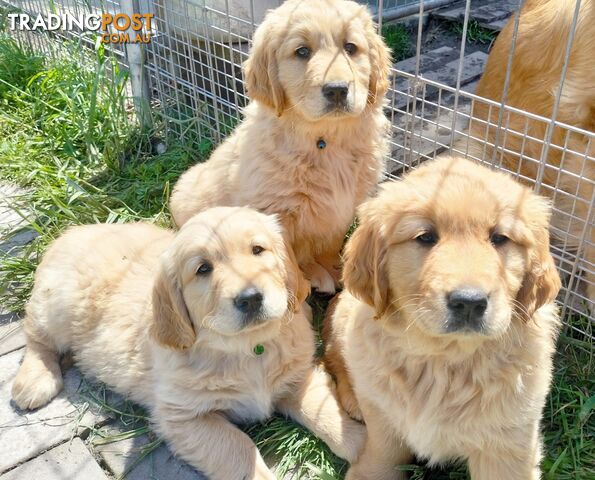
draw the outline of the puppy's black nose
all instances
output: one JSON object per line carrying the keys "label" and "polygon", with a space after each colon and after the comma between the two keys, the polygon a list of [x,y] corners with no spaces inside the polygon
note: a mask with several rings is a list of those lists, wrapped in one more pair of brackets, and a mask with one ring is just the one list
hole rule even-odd
{"label": "puppy's black nose", "polygon": [[249,287],[241,292],[234,298],[233,302],[235,307],[241,312],[248,315],[253,315],[259,311],[262,305],[263,297],[262,293],[254,287]]}
{"label": "puppy's black nose", "polygon": [[488,295],[481,289],[468,287],[455,290],[451,292],[447,295],[447,306],[453,317],[453,321],[450,330],[456,330],[467,327],[477,330],[481,329],[482,320],[488,305]]}
{"label": "puppy's black nose", "polygon": [[333,83],[328,83],[323,86],[322,89],[323,96],[330,102],[335,104],[339,104],[344,103],[347,97],[348,91],[348,84],[345,82],[331,82]]}

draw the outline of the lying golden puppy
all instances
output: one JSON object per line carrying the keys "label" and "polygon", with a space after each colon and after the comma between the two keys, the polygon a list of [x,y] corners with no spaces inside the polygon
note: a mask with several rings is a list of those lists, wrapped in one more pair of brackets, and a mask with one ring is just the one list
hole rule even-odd
{"label": "lying golden puppy", "polygon": [[212,206],[229,205],[248,205],[264,212],[278,214],[302,269],[315,288],[325,292],[334,292],[336,280],[340,278],[340,251],[357,206],[374,190],[384,169],[383,158],[387,151],[388,122],[382,111],[391,64],[388,50],[375,29],[369,10],[355,2],[340,0],[290,0],[270,12],[255,33],[252,52],[245,65],[245,79],[251,102],[245,112],[245,119],[205,164],[194,166],[180,178],[171,197],[170,208],[177,225],[181,226],[194,214]]}
{"label": "lying golden puppy", "polygon": [[[579,254],[586,283],[587,297],[595,303],[595,228],[590,214],[595,193],[595,140],[584,134],[570,131],[560,125],[553,129],[552,146],[548,149],[545,167],[540,162],[550,122],[508,112],[503,114],[502,124],[508,131],[497,131],[500,108],[476,101],[470,126],[470,135],[475,138],[468,146],[469,152],[478,158],[493,155],[510,170],[532,180],[543,176],[543,193],[552,197],[555,208],[552,219],[552,242]],[[576,0],[526,0],[523,5],[505,100],[506,104],[548,118],[552,116],[566,56],[567,41],[571,33],[576,4]],[[581,1],[581,3],[556,120],[595,133],[595,0]],[[477,87],[476,94],[500,102],[502,98],[511,49],[513,45],[514,16],[499,35],[489,56],[485,71]],[[458,143],[462,151],[467,150],[466,139]],[[499,149],[495,154],[493,146],[498,136]],[[566,270],[571,271],[573,266],[566,266]],[[485,120],[492,124],[487,128]]]}
{"label": "lying golden puppy", "polygon": [[336,454],[353,462],[363,442],[366,429],[346,416],[333,395],[328,376],[313,366],[314,339],[309,320],[301,310],[300,274],[285,248],[280,227],[274,218],[246,208],[215,208],[195,216],[176,234],[147,224],[82,226],[69,230],[48,251],[40,265],[24,323],[27,336],[27,350],[13,386],[13,398],[20,408],[36,408],[49,402],[63,386],[58,354],[71,350],[80,369],[149,408],[158,432],[166,439],[174,453],[214,480],[274,479],[252,441],[233,423],[263,420],[277,410],[294,418],[326,441]]}
{"label": "lying golden puppy", "polygon": [[327,325],[327,364],[333,369],[341,390],[341,401],[353,411],[359,405],[369,433],[363,453],[349,471],[347,479],[384,480],[406,478],[395,466],[411,461],[412,453],[434,464],[456,459],[467,459],[472,480],[523,480],[539,478],[540,446],[539,424],[550,381],[559,317],[553,301],[561,285],[549,249],[548,222],[550,215],[548,202],[506,176],[466,160],[447,156],[425,164],[405,177],[403,181],[385,184],[379,196],[366,202],[359,211],[360,225],[346,246],[344,276],[345,288]]}

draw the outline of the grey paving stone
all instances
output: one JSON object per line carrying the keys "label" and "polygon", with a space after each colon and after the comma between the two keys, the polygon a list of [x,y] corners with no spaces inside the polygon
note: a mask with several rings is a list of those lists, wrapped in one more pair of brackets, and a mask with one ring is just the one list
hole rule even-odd
{"label": "grey paving stone", "polygon": [[509,21],[509,17],[506,18],[489,22],[481,22],[480,25],[481,26],[488,29],[500,32],[508,22]]}
{"label": "grey paving stone", "polygon": [[[463,57],[463,69],[461,79],[461,86],[478,78],[483,72],[488,56],[485,52],[477,51]],[[431,80],[438,81],[447,85],[455,86],[458,74],[459,58],[446,64],[441,68],[435,71],[427,72],[424,77]]]}
{"label": "grey paving stone", "polygon": [[[431,70],[435,70],[443,66],[447,62],[452,60],[458,57],[457,51],[451,47],[443,46],[425,53],[420,56],[420,71],[423,72]],[[416,57],[412,57],[398,62],[394,64],[394,68],[412,74],[415,72],[416,62],[417,64]]]}
{"label": "grey paving stone", "polygon": [[37,457],[0,476],[0,480],[23,480],[27,479],[50,480],[107,480],[108,478],[80,439],[75,437],[71,442],[67,442],[49,450]]}
{"label": "grey paving stone", "polygon": [[[454,115],[455,94],[444,91],[440,97],[435,96],[423,102],[421,100],[416,103],[415,118],[411,117],[413,104],[408,107],[409,115],[398,113],[393,120],[393,147],[391,156],[395,161],[388,165],[389,172],[397,174],[405,167],[416,165],[422,160],[432,158],[450,145],[451,139],[451,132]],[[466,129],[468,124],[468,116],[471,110],[471,99],[461,92],[458,99],[454,141],[456,141]],[[475,91],[478,81],[468,84],[460,89],[464,92],[471,93]],[[440,108],[438,108],[438,99]]]}
{"label": "grey paving stone", "polygon": [[494,2],[472,9],[470,13],[471,18],[480,22],[488,23],[508,18],[516,8],[517,4],[513,2],[502,1]]}
{"label": "grey paving stone", "polygon": [[479,79],[475,81],[462,86],[462,90],[468,93],[475,93],[476,90],[479,82]]}
{"label": "grey paving stone", "polygon": [[[118,476],[131,469],[125,480],[209,480],[205,476],[174,456],[166,445],[162,444],[140,461],[139,457],[143,454],[143,449],[153,440],[145,435],[104,445],[96,445],[93,450],[99,455],[114,475]],[[117,433],[118,429],[107,429],[111,433]]]}
{"label": "grey paving stone", "polygon": [[[393,150],[391,156],[395,161],[388,165],[389,172],[397,174],[406,166],[418,165],[420,161],[433,157],[435,153],[439,153],[450,145],[452,124],[454,113],[443,109],[439,111],[428,107],[421,118],[421,111],[417,112],[413,125],[411,125],[411,119],[403,115],[400,119],[395,119],[393,141]],[[460,98],[457,110],[458,114],[456,118],[455,128],[456,132],[464,131],[468,122],[463,114],[470,114],[470,101]],[[455,133],[454,142],[460,137],[460,133]]]}
{"label": "grey paving stone", "polygon": [[461,21],[464,19],[465,9],[465,5],[457,4],[457,5],[434,11],[432,14],[435,17],[443,19],[449,21]]}
{"label": "grey paving stone", "polygon": [[22,321],[18,319],[15,315],[9,314],[4,314],[0,313],[0,356],[21,348],[25,345],[25,335],[22,326]]}
{"label": "grey paving stone", "polygon": [[[488,23],[507,18],[511,13],[515,11],[518,5],[518,1],[514,0],[476,0],[471,3],[469,15],[471,19],[484,23]],[[465,12],[465,2],[459,2],[455,4],[432,12],[432,16],[449,21],[463,21]]]}
{"label": "grey paving stone", "polygon": [[[480,77],[487,61],[488,55],[480,51],[476,51],[464,57],[461,79],[461,87],[474,81]],[[451,86],[455,86],[457,81],[459,65],[458,53],[455,59],[451,60],[434,70],[423,70],[423,78],[428,80],[435,81]],[[411,96],[413,93],[413,80],[398,75],[395,82],[396,92],[390,91],[388,95],[390,101],[395,95],[394,104],[391,100],[391,106],[402,110],[411,100]],[[418,97],[425,93],[425,98],[432,97],[438,93],[437,87],[426,84],[425,90],[421,90],[417,93]],[[445,58],[452,58],[449,52]]]}
{"label": "grey paving stone", "polygon": [[46,406],[34,411],[20,411],[11,400],[12,384],[25,349],[21,349],[16,351],[0,356],[0,446],[0,473],[20,463],[36,456],[40,453],[80,433],[86,432],[88,426],[105,423],[109,417],[107,413],[97,408],[90,408],[81,392],[81,386],[86,384],[77,369],[72,368],[67,371],[64,378],[65,388],[59,395]]}

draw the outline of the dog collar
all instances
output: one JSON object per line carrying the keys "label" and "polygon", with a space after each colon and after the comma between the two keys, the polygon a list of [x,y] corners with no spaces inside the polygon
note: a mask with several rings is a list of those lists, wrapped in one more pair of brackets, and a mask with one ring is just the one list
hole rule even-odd
{"label": "dog collar", "polygon": [[317,142],[316,144],[318,149],[322,149],[326,148],[326,144],[327,145],[324,139],[320,138]]}
{"label": "dog collar", "polygon": [[257,344],[253,349],[254,354],[258,356],[262,355],[263,354],[265,349],[263,344]]}

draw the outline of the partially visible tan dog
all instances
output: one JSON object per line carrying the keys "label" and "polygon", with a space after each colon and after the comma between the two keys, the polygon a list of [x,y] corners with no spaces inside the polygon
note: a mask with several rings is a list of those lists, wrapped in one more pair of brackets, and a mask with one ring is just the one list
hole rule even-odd
{"label": "partially visible tan dog", "polygon": [[245,112],[245,119],[205,164],[194,166],[179,179],[171,198],[170,207],[176,223],[180,227],[195,213],[218,205],[248,205],[264,212],[278,214],[300,265],[313,287],[325,292],[333,292],[340,276],[339,253],[357,207],[375,188],[383,172],[387,143],[388,122],[382,111],[391,63],[387,47],[376,32],[369,10],[353,1],[336,0],[289,0],[270,12],[255,33],[252,52],[245,65],[245,78],[251,101]]}
{"label": "partially visible tan dog", "polygon": [[[548,118],[552,116],[566,54],[567,41],[571,31],[576,4],[576,0],[527,0],[521,12],[518,33],[510,73],[509,87],[506,93],[506,104]],[[595,141],[582,134],[571,132],[566,128],[556,127],[553,132],[552,144],[547,153],[542,192],[552,197],[555,208],[552,219],[552,241],[578,253],[585,259],[581,267],[586,273],[588,296],[595,303],[595,229],[589,214],[595,191]],[[595,133],[595,0],[582,0],[556,120]],[[503,115],[502,125],[508,130],[499,132],[499,149],[495,158],[513,172],[519,172],[522,178],[535,179],[539,177],[541,155],[549,121],[540,120],[513,113]],[[477,95],[501,102],[514,30],[514,18],[511,19],[498,37],[489,56],[486,68],[476,90]],[[492,155],[496,135],[500,109],[481,102],[475,102],[469,134],[477,139],[470,144],[470,153],[478,158]],[[459,144],[461,150],[465,150],[466,139]],[[484,121],[489,119],[492,125],[488,129]],[[563,155],[564,147],[569,151]]]}
{"label": "partially visible tan dog", "polygon": [[346,479],[385,480],[406,478],[395,466],[409,462],[413,453],[435,464],[455,459],[467,459],[472,480],[519,480],[538,479],[541,454],[539,425],[551,378],[552,362],[559,322],[556,306],[552,303],[561,285],[549,249],[548,221],[550,213],[547,201],[504,175],[460,158],[446,157],[427,163],[405,177],[403,181],[385,184],[378,197],[367,201],[359,210],[360,225],[346,246],[344,278],[346,289],[341,295],[327,327],[327,362],[339,382],[342,403],[352,411],[359,406],[369,432],[364,451]]}
{"label": "partially visible tan dog", "polygon": [[37,271],[36,282],[24,322],[27,339],[26,353],[13,386],[13,398],[20,408],[36,408],[49,402],[63,386],[58,354],[71,350],[80,369],[149,408],[158,432],[166,439],[174,453],[214,480],[274,479],[253,442],[233,423],[259,421],[280,410],[313,431],[340,456],[353,462],[364,440],[365,428],[346,415],[334,397],[329,376],[314,367],[314,339],[309,320],[301,310],[301,275],[285,246],[280,227],[274,218],[246,208],[216,208],[197,215],[176,234],[147,224],[82,226],[71,229],[49,249]]}

